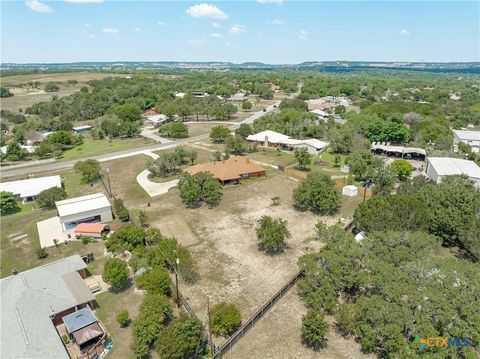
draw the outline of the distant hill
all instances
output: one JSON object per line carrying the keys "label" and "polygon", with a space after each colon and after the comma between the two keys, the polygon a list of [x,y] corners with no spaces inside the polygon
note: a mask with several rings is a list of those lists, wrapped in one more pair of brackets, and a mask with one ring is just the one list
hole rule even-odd
{"label": "distant hill", "polygon": [[480,62],[453,62],[449,63],[427,62],[377,62],[355,61],[309,61],[298,64],[275,65],[258,62],[246,62],[238,64],[218,61],[204,62],[153,61],[146,62],[116,61],[114,62],[86,62],[64,63],[33,63],[27,64],[3,63],[0,67],[0,72],[2,76],[28,72],[69,71],[89,70],[98,71],[118,71],[175,70],[183,69],[188,70],[257,70],[269,71],[276,70],[343,72],[377,70],[400,70],[434,72],[480,74]]}

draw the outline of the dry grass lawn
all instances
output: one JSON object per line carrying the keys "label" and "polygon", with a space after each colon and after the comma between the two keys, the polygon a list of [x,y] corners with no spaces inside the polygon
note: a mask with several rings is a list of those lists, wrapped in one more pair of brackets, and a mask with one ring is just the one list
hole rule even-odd
{"label": "dry grass lawn", "polygon": [[[151,208],[145,208],[150,214],[151,224],[157,227],[166,235],[176,237],[178,241],[189,248],[197,262],[201,278],[196,284],[191,285],[181,282],[181,290],[198,316],[206,321],[207,296],[213,304],[222,301],[234,302],[241,310],[243,319],[247,319],[298,270],[297,261],[301,255],[320,249],[323,243],[311,239],[315,235],[314,226],[320,219],[328,224],[336,223],[340,215],[334,218],[317,216],[309,212],[298,212],[292,207],[291,192],[299,183],[275,171],[269,171],[267,178],[253,179],[237,187],[223,188],[224,196],[219,206],[215,208],[186,209],[180,201],[177,189],[172,190],[165,196],[153,202]],[[258,250],[255,229],[258,219],[264,215],[286,219],[291,236],[288,242],[288,248],[284,253],[276,255],[267,255]],[[307,353],[307,357],[315,357],[315,353],[303,347],[296,333],[298,325],[289,325],[292,320],[286,319],[285,330],[293,335],[284,357],[294,358],[300,349]],[[267,357],[271,354],[268,349],[270,340],[277,343],[283,339],[272,333],[272,338],[260,337],[253,343],[245,337],[244,343],[247,347],[258,348],[258,358]],[[291,315],[300,321],[304,308],[300,299],[295,296],[294,300],[288,299]],[[253,352],[241,350],[236,358],[253,357]],[[271,206],[271,199],[274,195],[280,197],[281,203],[277,206]],[[216,344],[221,344],[224,338],[215,338]],[[278,306],[285,306],[283,298]]]}

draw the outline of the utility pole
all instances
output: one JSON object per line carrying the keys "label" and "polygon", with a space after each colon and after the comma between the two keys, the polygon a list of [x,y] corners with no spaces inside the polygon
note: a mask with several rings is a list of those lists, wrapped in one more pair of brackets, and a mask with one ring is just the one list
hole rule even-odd
{"label": "utility pole", "polygon": [[209,298],[207,295],[207,311],[208,325],[208,329],[209,343],[212,348],[212,351],[215,352],[212,338],[211,321],[211,314],[210,309]]}
{"label": "utility pole", "polygon": [[175,264],[174,268],[175,276],[176,294],[176,299],[178,308],[180,308],[180,303],[181,305],[179,293],[178,274],[177,272],[179,263],[180,263],[180,259],[177,257],[176,250],[174,250],[175,257]]}
{"label": "utility pole", "polygon": [[107,177],[109,190],[109,196],[112,197],[111,184],[109,174],[110,171],[109,168],[106,168]]}

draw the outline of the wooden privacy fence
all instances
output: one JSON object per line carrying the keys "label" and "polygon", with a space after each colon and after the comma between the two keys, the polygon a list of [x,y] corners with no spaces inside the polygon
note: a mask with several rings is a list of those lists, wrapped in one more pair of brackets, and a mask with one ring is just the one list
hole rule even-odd
{"label": "wooden privacy fence", "polygon": [[299,279],[303,277],[304,273],[300,271],[293,276],[289,281],[266,302],[256,313],[241,326],[239,330],[238,330],[218,348],[212,357],[212,359],[216,359],[220,358],[227,352],[259,321],[273,305],[287,293],[296,283]]}

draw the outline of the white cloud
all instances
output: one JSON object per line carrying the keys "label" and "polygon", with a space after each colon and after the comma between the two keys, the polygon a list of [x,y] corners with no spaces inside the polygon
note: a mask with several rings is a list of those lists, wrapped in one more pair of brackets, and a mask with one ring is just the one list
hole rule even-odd
{"label": "white cloud", "polygon": [[275,20],[271,21],[272,24],[277,25],[282,25],[286,24],[286,21],[281,19],[273,19]]}
{"label": "white cloud", "polygon": [[221,25],[219,23],[215,22],[214,22],[211,24],[213,28],[221,28]]}
{"label": "white cloud", "polygon": [[133,31],[136,32],[143,32],[143,29],[139,28],[140,27],[137,27],[133,28]]}
{"label": "white cloud", "polygon": [[199,39],[192,39],[187,41],[188,43],[189,44],[198,47],[203,47],[207,45],[207,41],[203,38]]}
{"label": "white cloud", "polygon": [[308,32],[305,30],[304,29],[300,30],[300,31],[296,33],[297,37],[302,40],[306,40],[308,37]]}
{"label": "white cloud", "polygon": [[104,33],[114,34],[119,32],[119,29],[113,28],[103,28],[102,31]]}
{"label": "white cloud", "polygon": [[87,28],[91,28],[93,26],[90,24],[85,24],[83,25]]}
{"label": "white cloud", "polygon": [[402,29],[399,33],[399,35],[404,36],[409,36],[410,34],[410,32],[408,30],[404,29]]}
{"label": "white cloud", "polygon": [[167,22],[163,21],[158,21],[158,23],[157,24],[161,26],[166,26],[167,24]]}
{"label": "white cloud", "polygon": [[283,0],[257,0],[258,3],[263,4],[276,4],[280,5],[283,4]]}
{"label": "white cloud", "polygon": [[212,37],[219,38],[224,37],[219,33],[211,33],[210,36]]}
{"label": "white cloud", "polygon": [[229,29],[229,32],[232,34],[237,34],[241,33],[246,32],[246,27],[242,25],[237,24],[233,26]]}
{"label": "white cloud", "polygon": [[79,4],[86,3],[102,3],[105,1],[103,0],[63,0],[66,2]]}
{"label": "white cloud", "polygon": [[53,12],[53,9],[47,5],[37,0],[26,0],[25,3],[26,6],[31,10],[35,12],[44,13],[49,13]]}
{"label": "white cloud", "polygon": [[195,18],[208,18],[219,19],[224,20],[228,18],[228,15],[216,6],[211,4],[202,3],[197,5],[192,6],[187,9],[187,14]]}

